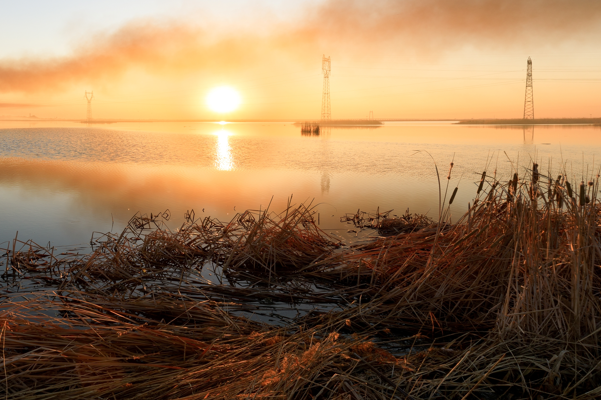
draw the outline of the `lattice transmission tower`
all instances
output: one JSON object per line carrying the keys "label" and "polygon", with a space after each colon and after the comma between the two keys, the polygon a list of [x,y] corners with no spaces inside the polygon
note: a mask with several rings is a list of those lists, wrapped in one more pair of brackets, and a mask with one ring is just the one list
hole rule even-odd
{"label": "lattice transmission tower", "polygon": [[326,58],[323,54],[322,63],[322,69],[324,77],[322,98],[321,119],[323,121],[330,121],[331,119],[330,89],[329,78],[331,70],[331,64],[330,57]]}
{"label": "lattice transmission tower", "polygon": [[523,119],[534,119],[534,112],[533,91],[532,68],[532,61],[530,56],[527,61],[527,74],[526,83],[525,98]]}
{"label": "lattice transmission tower", "polygon": [[92,110],[91,103],[94,96],[93,94],[93,90],[92,92],[85,91],[85,95],[87,102],[87,120],[89,123],[92,119]]}

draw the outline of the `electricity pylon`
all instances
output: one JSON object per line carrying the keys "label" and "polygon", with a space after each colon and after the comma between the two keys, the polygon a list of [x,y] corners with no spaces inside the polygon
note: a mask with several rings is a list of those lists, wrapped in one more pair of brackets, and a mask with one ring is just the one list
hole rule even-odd
{"label": "electricity pylon", "polygon": [[93,96],[93,91],[91,92],[86,91],[85,94],[85,95],[87,102],[87,120],[89,123],[92,119],[92,111],[91,104],[94,94]]}
{"label": "electricity pylon", "polygon": [[321,119],[323,121],[330,121],[331,119],[330,89],[329,81],[329,77],[331,70],[331,64],[330,57],[326,58],[323,54],[322,63],[322,69],[324,77],[322,98]]}
{"label": "electricity pylon", "polygon": [[532,61],[530,56],[527,61],[527,74],[526,85],[525,98],[523,119],[534,119],[533,91],[532,70]]}

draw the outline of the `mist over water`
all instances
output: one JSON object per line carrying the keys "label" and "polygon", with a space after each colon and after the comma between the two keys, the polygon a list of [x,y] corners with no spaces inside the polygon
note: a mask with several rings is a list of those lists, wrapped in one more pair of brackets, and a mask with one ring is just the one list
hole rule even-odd
{"label": "mist over water", "polygon": [[294,203],[312,200],[320,217],[320,227],[345,235],[349,225],[339,223],[344,213],[393,209],[399,216],[407,209],[436,218],[438,214],[438,194],[437,165],[444,195],[449,163],[455,160],[448,193],[458,184],[459,190],[451,211],[457,218],[476,194],[476,184],[483,170],[506,181],[516,169],[521,175],[536,160],[543,175],[550,169],[554,178],[564,169],[574,181],[586,180],[598,171],[595,155],[601,149],[600,128],[589,126],[553,126],[521,127],[461,126],[450,123],[400,123],[374,128],[332,128],[318,136],[303,136],[293,123],[238,123],[223,125],[204,123],[161,123],[113,124],[100,127],[78,124],[52,123],[30,126],[24,122],[0,126],[0,197],[3,207],[0,217],[0,242],[10,241],[19,230],[19,239],[32,239],[41,244],[70,245],[88,243],[93,231],[120,231],[135,212],[155,213],[170,209],[172,217],[168,225],[174,229],[180,225],[187,210],[194,209],[197,217],[213,216],[226,221],[245,209],[265,209],[269,204],[273,211],[281,211],[292,194]]}

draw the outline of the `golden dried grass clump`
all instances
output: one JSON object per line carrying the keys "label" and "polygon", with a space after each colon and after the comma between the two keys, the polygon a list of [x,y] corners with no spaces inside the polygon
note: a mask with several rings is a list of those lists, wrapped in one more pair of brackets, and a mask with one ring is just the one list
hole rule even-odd
{"label": "golden dried grass clump", "polygon": [[369,292],[383,303],[377,307],[384,311],[384,304],[390,304],[394,311],[389,316],[394,319],[401,319],[410,324],[435,319],[435,325],[446,331],[464,331],[467,323],[473,330],[490,329],[494,326],[504,336],[549,335],[571,341],[579,341],[586,337],[589,343],[596,343],[597,331],[601,326],[601,305],[598,301],[601,285],[600,206],[597,200],[598,182],[594,182],[578,196],[574,196],[566,182],[560,179],[545,190],[539,182],[533,189],[531,182],[515,188],[512,181],[507,187],[493,181],[485,197],[478,199],[457,224],[439,224],[406,234],[380,239],[355,249],[355,253],[347,257],[349,269],[368,270],[362,275],[371,282]]}
{"label": "golden dried grass clump", "polygon": [[309,272],[315,269],[319,260],[331,254],[334,249],[340,247],[339,243],[320,230],[316,224],[312,208],[303,204],[297,207],[293,207],[289,204],[285,211],[279,214],[273,214],[265,212],[254,215],[250,212],[243,213],[238,219],[239,225],[245,229],[230,240],[229,254],[223,254],[220,262],[225,271],[249,271],[256,275],[270,277],[285,274]]}

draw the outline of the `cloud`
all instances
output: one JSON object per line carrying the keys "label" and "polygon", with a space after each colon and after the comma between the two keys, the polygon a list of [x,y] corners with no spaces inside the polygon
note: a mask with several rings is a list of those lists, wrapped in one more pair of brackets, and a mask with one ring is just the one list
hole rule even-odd
{"label": "cloud", "polygon": [[381,44],[389,45],[402,43],[406,48],[418,53],[433,50],[439,51],[449,47],[456,48],[467,44],[484,47],[491,45],[507,47],[528,44],[544,44],[574,38],[586,32],[592,39],[600,29],[601,15],[601,3],[595,0],[452,0],[381,0],[369,3],[357,0],[331,0],[313,15],[318,23],[315,34],[330,38],[343,38],[345,42],[357,41],[363,46],[370,44],[375,47]]}
{"label": "cloud", "polygon": [[37,104],[17,103],[0,103],[0,108],[26,108],[37,107],[41,107],[41,105]]}
{"label": "cloud", "polygon": [[0,60],[0,92],[19,92],[28,93],[60,89],[72,84],[95,83],[116,79],[132,68],[140,68],[152,74],[175,76],[184,73],[218,73],[254,67],[270,68],[270,63],[283,57],[302,64],[319,58],[322,52],[374,57],[387,54],[411,55],[418,58],[438,56],[468,45],[479,49],[528,48],[535,46],[552,46],[567,40],[596,40],[601,29],[601,2],[593,0],[376,0],[369,2],[358,0],[331,0],[321,5],[308,8],[295,24],[274,22],[257,14],[250,16],[259,24],[272,26],[257,33],[244,27],[235,28],[228,33],[215,34],[211,29],[186,21],[138,21],[130,23],[113,32],[99,34],[75,48],[71,56],[55,58]]}

